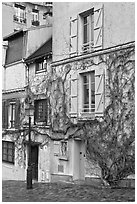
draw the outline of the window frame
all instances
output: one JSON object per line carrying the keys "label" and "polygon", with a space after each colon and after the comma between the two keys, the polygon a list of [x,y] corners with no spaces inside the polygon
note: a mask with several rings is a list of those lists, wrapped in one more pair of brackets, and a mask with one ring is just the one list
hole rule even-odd
{"label": "window frame", "polygon": [[[91,70],[93,71],[86,72],[79,74],[81,75],[82,85],[82,113],[94,114],[95,112],[95,70]],[[88,103],[87,105],[84,101],[85,100],[84,97],[85,92],[84,87],[86,84],[88,87]],[[94,96],[93,94],[94,100],[93,98],[94,102],[93,104],[92,102],[92,95],[91,90],[92,92],[92,85],[94,88]],[[88,76],[88,83],[84,83],[84,76]],[[92,81],[92,75],[91,75],[93,72],[94,81]],[[87,106],[88,105],[88,107],[86,108],[83,106]]]}
{"label": "window frame", "polygon": [[[35,106],[34,113],[35,114],[34,121],[36,123],[42,122],[46,123],[47,126],[48,124],[48,100],[47,98],[45,99],[39,99],[34,101],[34,108]],[[41,113],[42,113],[42,117],[39,117]],[[40,106],[40,103],[42,103],[42,106]]]}
{"label": "window frame", "polygon": [[16,102],[11,102],[9,103],[8,112],[8,128],[13,129],[11,128],[15,128],[15,123],[16,115],[15,110],[16,112]]}
{"label": "window frame", "polygon": [[[13,164],[15,163],[15,143],[10,141],[2,141],[2,160],[3,162],[7,162]],[[12,160],[9,160],[9,156],[12,157]],[[9,154],[9,150],[11,150],[11,154]],[[6,159],[4,159],[4,155],[6,155]],[[13,147],[9,148],[10,144],[12,146]],[[6,153],[3,152],[6,150]],[[5,146],[6,144],[6,148]]]}
{"label": "window frame", "polygon": [[[14,8],[15,12],[14,10],[15,13],[13,18],[15,22],[22,23],[24,23],[25,25],[26,21],[26,13],[25,8],[26,10],[25,6],[15,3],[14,6]],[[20,15],[23,14],[22,16]]]}
{"label": "window frame", "polygon": [[[80,14],[82,19],[82,31],[83,35],[82,38],[83,36],[82,43],[82,52],[85,53],[92,51],[93,51],[94,47],[94,8],[93,8],[89,10],[84,12],[85,13]],[[87,38],[85,42],[85,35],[84,31],[85,31],[84,29],[87,25],[87,29],[86,31],[87,35],[86,38]],[[87,20],[87,23],[84,23],[84,19],[87,19],[85,18],[89,19],[89,23]]]}
{"label": "window frame", "polygon": [[[42,72],[46,72],[47,70],[47,60],[42,58],[43,59],[39,59],[35,61],[35,73],[37,74]],[[39,69],[40,63],[42,67],[42,69]],[[46,65],[46,66],[45,67],[45,65]]]}

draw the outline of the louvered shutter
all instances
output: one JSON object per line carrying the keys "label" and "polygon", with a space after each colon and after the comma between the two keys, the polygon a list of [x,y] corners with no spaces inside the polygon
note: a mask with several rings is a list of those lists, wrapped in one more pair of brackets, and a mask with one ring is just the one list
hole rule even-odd
{"label": "louvered shutter", "polygon": [[70,50],[70,56],[74,56],[77,55],[78,49],[78,41],[77,43],[78,39],[78,17],[76,16],[74,17],[70,17],[70,47],[69,52]]}
{"label": "louvered shutter", "polygon": [[46,98],[44,101],[43,99],[43,121],[46,122],[47,125],[48,117],[48,103]]}
{"label": "louvered shutter", "polygon": [[95,69],[95,116],[102,116],[104,111],[104,87],[105,89],[104,84],[104,69],[102,68],[99,68]]}
{"label": "louvered shutter", "polygon": [[6,102],[4,101],[2,101],[2,128],[7,128],[7,121],[6,120],[7,116],[5,115],[7,115],[6,106]]}
{"label": "louvered shutter", "polygon": [[20,124],[20,100],[18,99],[16,100],[15,109],[15,128],[19,128]]}
{"label": "louvered shutter", "polygon": [[6,100],[5,105],[5,127],[7,130],[8,126],[8,116],[9,104],[9,100]]}
{"label": "louvered shutter", "polygon": [[70,111],[71,116],[75,116],[73,117],[77,116],[78,103],[77,105],[78,101],[78,82],[77,73],[74,73],[74,71],[71,75],[71,113]]}
{"label": "louvered shutter", "polygon": [[99,8],[101,7],[97,8],[99,7],[95,7],[94,10],[94,50],[102,49],[103,47],[103,7]]}

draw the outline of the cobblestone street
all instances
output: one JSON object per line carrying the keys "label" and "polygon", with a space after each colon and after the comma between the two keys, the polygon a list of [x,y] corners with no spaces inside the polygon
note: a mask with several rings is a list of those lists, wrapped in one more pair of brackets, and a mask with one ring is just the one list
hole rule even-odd
{"label": "cobblestone street", "polygon": [[131,202],[135,201],[135,189],[125,189],[127,188],[119,189],[114,189],[98,187],[94,187],[90,185],[82,184],[76,184],[60,182],[56,183],[34,183],[33,185],[33,189],[29,190],[26,189],[26,183],[22,181],[3,181],[2,184],[2,201],[5,202]]}

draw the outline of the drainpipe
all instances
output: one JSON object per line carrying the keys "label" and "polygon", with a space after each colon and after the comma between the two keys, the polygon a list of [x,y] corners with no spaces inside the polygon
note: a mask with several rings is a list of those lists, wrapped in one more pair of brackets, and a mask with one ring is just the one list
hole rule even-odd
{"label": "drainpipe", "polygon": [[2,85],[2,89],[5,90],[6,90],[6,69],[5,65],[6,61],[6,54],[8,47],[8,41],[3,41],[2,54],[2,83],[3,81]]}

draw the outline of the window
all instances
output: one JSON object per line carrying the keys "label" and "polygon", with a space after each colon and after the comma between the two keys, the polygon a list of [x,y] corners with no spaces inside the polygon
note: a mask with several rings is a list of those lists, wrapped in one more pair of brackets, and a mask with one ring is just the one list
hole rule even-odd
{"label": "window", "polygon": [[82,78],[83,92],[83,111],[81,112],[95,112],[95,72],[93,71],[89,73],[86,73],[82,74]]}
{"label": "window", "polygon": [[83,53],[92,52],[103,48],[103,4],[101,3],[97,4],[95,4],[94,8],[90,8],[90,9],[83,12],[79,14],[77,13],[73,14],[73,16],[70,16],[70,36],[69,53],[72,58],[72,56],[76,56],[79,54]]}
{"label": "window", "polygon": [[33,18],[32,23],[33,26],[39,26],[39,10],[35,9],[32,9],[32,14]]}
{"label": "window", "polygon": [[83,19],[83,44],[82,48],[83,52],[91,51],[93,50],[94,42],[94,37],[93,39],[94,33],[94,26],[93,15],[94,13],[92,9],[90,12],[91,13],[86,14],[82,17]]}
{"label": "window", "polygon": [[7,162],[15,164],[14,163],[14,158],[15,150],[15,146],[13,142],[6,141],[2,141],[2,160]]}
{"label": "window", "polygon": [[9,128],[14,128],[15,126],[15,102],[11,103],[10,103],[8,112],[9,112],[8,116],[8,120]]}
{"label": "window", "polygon": [[47,99],[42,99],[44,100],[36,100],[35,103],[35,122],[45,122],[47,125],[48,117],[48,106]]}
{"label": "window", "polygon": [[16,4],[14,6],[15,10],[14,21],[21,23],[26,23],[26,16],[25,7],[22,5],[14,3]]}
{"label": "window", "polygon": [[9,128],[19,128],[20,126],[20,100],[18,99],[15,99],[11,100],[3,100],[2,103],[2,127],[6,129]]}
{"label": "window", "polygon": [[47,71],[47,61],[43,59],[40,59],[36,61],[36,73],[42,72],[43,71]]}

